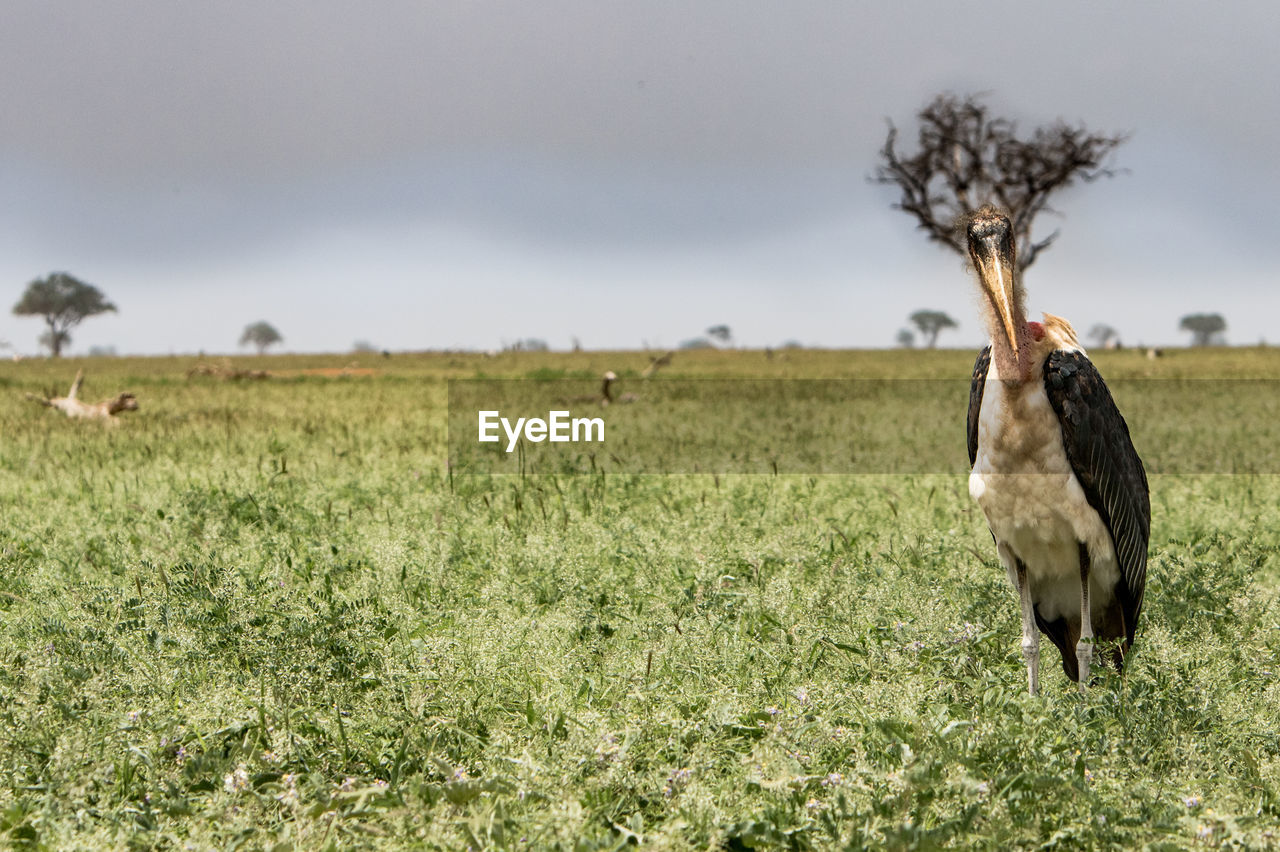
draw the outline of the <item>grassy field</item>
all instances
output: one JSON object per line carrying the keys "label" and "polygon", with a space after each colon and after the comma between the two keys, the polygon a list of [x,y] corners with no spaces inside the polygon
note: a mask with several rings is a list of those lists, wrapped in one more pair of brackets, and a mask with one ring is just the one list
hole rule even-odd
{"label": "grassy field", "polygon": [[[350,356],[236,359],[278,377],[243,384],[185,375],[194,358],[2,363],[0,371],[0,846],[20,848],[424,849],[807,848],[1273,848],[1280,839],[1280,470],[1272,460],[1280,350],[1172,351],[1155,362],[1128,351],[1096,357],[1128,415],[1138,449],[1162,460],[1151,482],[1153,519],[1149,583],[1138,645],[1123,678],[1111,672],[1084,698],[1073,692],[1044,641],[1043,696],[1026,697],[1016,605],[962,473],[763,475],[711,474],[452,475],[446,463],[446,378],[569,378],[589,393],[607,368],[633,390],[648,359],[639,353],[365,356],[375,375],[326,376],[313,371],[348,364]],[[973,352],[682,352],[656,382],[695,378],[948,379],[967,384]],[[1229,400],[1227,454],[1179,466],[1160,398],[1191,380],[1201,396],[1180,396],[1187,417]],[[142,406],[117,428],[68,421],[22,396],[66,385],[82,365],[89,400],[132,389]],[[963,456],[963,409],[924,418],[904,404],[899,420]],[[1181,442],[1217,452],[1211,426]],[[661,417],[642,397],[628,416]]]}

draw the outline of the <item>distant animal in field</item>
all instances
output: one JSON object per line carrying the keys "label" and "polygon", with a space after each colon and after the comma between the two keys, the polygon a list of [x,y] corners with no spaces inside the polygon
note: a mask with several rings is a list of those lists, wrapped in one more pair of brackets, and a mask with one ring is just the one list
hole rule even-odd
{"label": "distant animal in field", "polygon": [[640,399],[638,394],[630,392],[619,395],[615,397],[612,391],[612,386],[617,380],[616,374],[611,371],[604,373],[604,378],[602,391],[603,395],[602,405],[617,404],[628,404],[636,402]]}
{"label": "distant animal in field", "polygon": [[188,370],[187,375],[188,380],[197,376],[209,376],[228,381],[251,380],[258,380],[270,378],[271,374],[265,370],[248,370],[233,367],[229,359],[225,359],[223,365],[213,365],[200,363]]}
{"label": "distant animal in field", "polygon": [[605,407],[612,404],[627,404],[637,402],[640,397],[634,393],[626,393],[616,396],[613,392],[613,386],[619,377],[611,370],[603,373],[600,391],[594,394],[580,395],[561,399],[560,401],[567,404],[576,404],[590,403]]}
{"label": "distant animal in field", "polygon": [[661,356],[650,356],[650,363],[641,374],[642,379],[648,379],[655,375],[662,368],[670,365],[675,354],[673,351],[669,351]]}
{"label": "distant animal in field", "polygon": [[590,394],[582,394],[569,397],[562,397],[557,401],[567,404],[588,404],[607,405],[609,400],[609,396],[612,372],[606,372],[603,377],[601,388],[598,392]]}
{"label": "distant animal in field", "polygon": [[28,393],[26,398],[46,406],[60,411],[68,417],[74,419],[87,419],[102,420],[117,426],[116,415],[128,411],[138,410],[138,403],[134,394],[126,392],[119,394],[114,398],[91,404],[80,401],[77,397],[83,381],[83,370],[78,371],[69,391],[65,397],[42,397]]}
{"label": "distant animal in field", "polygon": [[992,207],[983,207],[965,222],[970,256],[980,281],[980,304],[992,342],[980,354],[974,367],[968,413],[969,492],[985,513],[1001,561],[1020,600],[1023,651],[1030,693],[1038,692],[1039,628],[1059,649],[1065,674],[1086,690],[1096,640],[1115,640],[1117,645],[1105,653],[1118,669],[1133,642],[1144,597],[1150,523],[1148,482],[1126,425],[1099,373],[1084,352],[1070,323],[1047,313],[1043,322],[1027,322],[1011,221]]}

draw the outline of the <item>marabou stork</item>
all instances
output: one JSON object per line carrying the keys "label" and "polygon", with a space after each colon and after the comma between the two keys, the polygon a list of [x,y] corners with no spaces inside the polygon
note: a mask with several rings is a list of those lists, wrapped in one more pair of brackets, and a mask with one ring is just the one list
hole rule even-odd
{"label": "marabou stork", "polygon": [[613,383],[617,381],[617,375],[612,371],[607,371],[604,375],[601,406],[606,406],[610,404],[628,404],[636,402],[639,398],[637,394],[629,392],[616,397],[613,395],[612,388]]}
{"label": "marabou stork", "polygon": [[1118,669],[1133,640],[1143,600],[1150,522],[1148,486],[1143,466],[1132,444],[1127,427],[1099,373],[1087,357],[1069,322],[1045,313],[1042,323],[1025,320],[1023,287],[1017,277],[1013,231],[1009,219],[988,205],[965,219],[969,254],[979,277],[982,312],[992,339],[975,363],[968,412],[969,491],[986,516],[1001,561],[1020,600],[1023,651],[1031,694],[1038,693],[1039,629],[1059,648],[1065,673],[1086,691],[1095,640],[1119,640],[1108,656]]}
{"label": "marabou stork", "polygon": [[628,404],[638,401],[639,397],[636,393],[625,393],[615,398],[612,387],[619,377],[610,369],[603,374],[601,389],[598,394],[582,395],[560,399],[565,403],[596,403],[602,407],[606,407],[611,404]]}

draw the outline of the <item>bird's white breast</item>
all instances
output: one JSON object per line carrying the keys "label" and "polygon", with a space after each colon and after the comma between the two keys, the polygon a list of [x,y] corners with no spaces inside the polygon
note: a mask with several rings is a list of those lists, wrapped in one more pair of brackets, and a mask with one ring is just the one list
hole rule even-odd
{"label": "bird's white breast", "polygon": [[[999,381],[994,364],[985,385],[978,426],[978,449],[969,482],[969,492],[983,510],[996,541],[1007,546],[1026,565],[1034,587],[1038,587],[1046,594],[1036,596],[1041,615],[1050,620],[1079,606],[1079,541],[1088,545],[1092,563],[1092,588],[1111,588],[1118,576],[1111,538],[1098,513],[1090,506],[1066,454],[1058,421],[1038,372],[1030,381],[1016,383]],[[1050,587],[1061,587],[1061,594],[1050,593]]]}

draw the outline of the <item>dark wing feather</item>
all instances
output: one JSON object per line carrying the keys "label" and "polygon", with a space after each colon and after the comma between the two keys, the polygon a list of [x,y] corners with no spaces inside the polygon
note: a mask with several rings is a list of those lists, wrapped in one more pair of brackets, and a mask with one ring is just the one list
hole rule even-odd
{"label": "dark wing feather", "polygon": [[986,377],[990,367],[991,359],[991,346],[987,345],[979,354],[975,363],[971,386],[967,419],[968,441],[968,453],[971,468],[975,461],[978,447],[978,432],[979,414],[984,393]]}
{"label": "dark wing feather", "polygon": [[1047,358],[1044,373],[1047,394],[1060,423],[1066,453],[1089,502],[1100,515],[1111,536],[1121,572],[1121,587],[1118,595],[1123,611],[1128,642],[1132,642],[1143,600],[1150,525],[1150,509],[1148,485],[1143,466],[1133,446],[1127,426],[1098,371],[1083,353],[1076,351],[1055,351]]}

